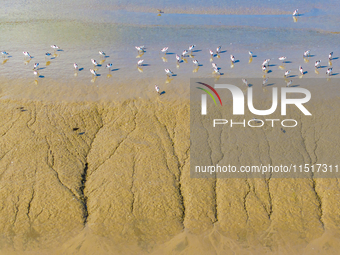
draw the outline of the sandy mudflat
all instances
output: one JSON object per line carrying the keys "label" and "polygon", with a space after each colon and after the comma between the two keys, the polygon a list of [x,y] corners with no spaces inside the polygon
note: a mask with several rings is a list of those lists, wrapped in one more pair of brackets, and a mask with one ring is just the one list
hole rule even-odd
{"label": "sandy mudflat", "polygon": [[[1,254],[336,254],[340,251],[339,238],[340,187],[337,179],[190,179],[189,100],[185,99],[179,101],[168,99],[165,95],[154,99],[128,99],[114,102],[57,102],[21,99],[2,99],[0,103],[1,133],[0,144],[0,187],[1,205],[0,210]],[[337,142],[322,142],[322,134],[332,127],[331,122],[322,124],[318,122],[315,128],[311,127],[318,146],[314,155],[324,157],[340,149]],[[268,154],[272,149],[260,148],[262,157],[275,157],[276,153]],[[308,143],[314,143],[311,134]],[[334,134],[333,141],[340,138]],[[336,115],[332,115],[333,120],[337,120]]]}

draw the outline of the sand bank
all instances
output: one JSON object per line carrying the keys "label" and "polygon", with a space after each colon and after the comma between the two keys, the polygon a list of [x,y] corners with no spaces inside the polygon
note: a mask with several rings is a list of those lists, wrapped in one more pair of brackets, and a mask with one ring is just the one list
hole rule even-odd
{"label": "sand bank", "polygon": [[[0,165],[1,175],[0,184],[1,208],[0,212],[1,254],[236,254],[335,254],[339,249],[339,203],[340,187],[337,179],[190,179],[189,100],[175,101],[160,97],[156,100],[142,99],[128,99],[118,103],[100,102],[75,102],[53,103],[45,101],[4,99],[0,101],[1,112]],[[331,143],[332,148],[320,145],[315,152],[320,155],[339,148],[336,143]],[[262,155],[270,158],[267,148],[262,148]],[[314,139],[318,140],[320,130],[315,129]]]}

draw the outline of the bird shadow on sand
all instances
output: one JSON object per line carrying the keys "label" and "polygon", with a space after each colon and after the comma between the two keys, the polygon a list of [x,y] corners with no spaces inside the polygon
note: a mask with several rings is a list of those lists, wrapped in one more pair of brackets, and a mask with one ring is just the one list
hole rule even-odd
{"label": "bird shadow on sand", "polygon": [[334,76],[339,75],[339,73],[334,73],[330,76]]}
{"label": "bird shadow on sand", "polygon": [[63,52],[65,50],[61,49],[56,50],[59,52]]}
{"label": "bird shadow on sand", "polygon": [[332,58],[332,60],[340,59],[338,58],[340,57],[336,57]]}
{"label": "bird shadow on sand", "polygon": [[176,53],[170,52],[169,52],[164,55],[172,55]]}
{"label": "bird shadow on sand", "polygon": [[198,67],[204,66],[202,64],[198,64]]}
{"label": "bird shadow on sand", "polygon": [[267,73],[271,73],[273,71],[269,70],[268,69]]}
{"label": "bird shadow on sand", "polygon": [[286,78],[290,77],[289,78],[297,77],[297,75],[291,75]]}
{"label": "bird shadow on sand", "polygon": [[144,67],[145,66],[150,66],[150,64],[142,64],[144,65],[140,65]]}
{"label": "bird shadow on sand", "polygon": [[283,65],[284,64],[289,63],[293,63],[290,61],[284,61]]}
{"label": "bird shadow on sand", "polygon": [[292,87],[299,87],[301,85],[292,85],[294,86],[289,86]]}
{"label": "bird shadow on sand", "polygon": [[322,68],[327,68],[329,66],[320,66],[319,68],[321,69]]}
{"label": "bird shadow on sand", "polygon": [[252,55],[252,58],[256,58],[258,56],[256,55]]}
{"label": "bird shadow on sand", "polygon": [[105,56],[104,57],[104,58],[108,58],[111,57],[107,55]]}
{"label": "bird shadow on sand", "polygon": [[172,74],[172,76],[177,76],[177,74]]}
{"label": "bird shadow on sand", "polygon": [[276,66],[275,64],[270,64],[272,65],[268,65],[269,67]]}
{"label": "bird shadow on sand", "polygon": [[223,50],[225,51],[220,51],[219,54],[222,54],[227,52],[227,50]]}
{"label": "bird shadow on sand", "polygon": [[253,85],[252,84],[248,84],[248,87],[252,87]]}
{"label": "bird shadow on sand", "polygon": [[304,71],[303,74],[304,75],[308,73],[308,71]]}
{"label": "bird shadow on sand", "polygon": [[239,60],[235,60],[234,64],[235,63],[237,63],[241,61]]}
{"label": "bird shadow on sand", "polygon": [[158,95],[162,95],[166,93],[167,92],[163,91]]}
{"label": "bird shadow on sand", "polygon": [[45,67],[41,67],[41,68],[36,69],[38,70],[42,70],[47,68]]}
{"label": "bird shadow on sand", "polygon": [[203,51],[201,50],[193,50],[192,53]]}
{"label": "bird shadow on sand", "polygon": [[276,84],[274,83],[269,83],[271,84],[267,84],[266,87],[272,86]]}
{"label": "bird shadow on sand", "polygon": [[81,71],[85,69],[84,68],[80,68],[77,70]]}
{"label": "bird shadow on sand", "polygon": [[45,76],[41,75],[39,75],[38,78],[45,78]]}
{"label": "bird shadow on sand", "polygon": [[109,70],[111,71],[118,71],[120,69],[118,68],[114,69]]}
{"label": "bird shadow on sand", "polygon": [[308,58],[314,57],[316,55],[309,55]]}

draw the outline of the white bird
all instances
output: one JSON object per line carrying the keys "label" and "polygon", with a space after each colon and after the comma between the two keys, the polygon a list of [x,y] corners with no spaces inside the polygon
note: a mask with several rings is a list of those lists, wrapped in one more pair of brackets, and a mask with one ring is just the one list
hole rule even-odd
{"label": "white bird", "polygon": [[286,83],[286,87],[288,87],[292,84],[292,80],[291,80]]}
{"label": "white bird", "polygon": [[285,56],[281,56],[280,58],[279,56],[279,60],[283,62],[283,64],[286,59],[286,57]]}
{"label": "white bird", "polygon": [[214,68],[214,73],[218,75],[220,75],[221,74],[217,68]]}
{"label": "white bird", "polygon": [[194,65],[198,66],[199,64],[199,63],[196,59],[194,60],[193,61]]}
{"label": "white bird", "polygon": [[262,66],[266,66],[267,67],[268,66],[271,59],[266,59],[262,64]]}
{"label": "white bird", "polygon": [[262,65],[262,71],[265,72],[267,71],[267,66],[266,65]]}
{"label": "white bird", "polygon": [[190,45],[188,49],[190,51],[192,51],[196,45]]}
{"label": "white bird", "polygon": [[95,66],[99,65],[98,64],[98,62],[96,60],[92,59],[91,60],[92,64]]}
{"label": "white bird", "polygon": [[320,67],[321,67],[321,60],[317,60],[315,63],[315,67],[316,69]]}
{"label": "white bird", "polygon": [[177,62],[180,62],[180,56],[177,54],[176,53],[176,58]]}
{"label": "white bird", "polygon": [[218,69],[217,65],[214,63],[212,63],[212,67],[215,69]]}
{"label": "white bird", "polygon": [[168,76],[173,75],[173,72],[169,69],[165,69],[165,71],[167,75]]}
{"label": "white bird", "polygon": [[144,52],[144,48],[145,49],[144,45],[142,46],[135,46],[136,49],[140,52]]}
{"label": "white bird", "polygon": [[51,56],[52,54],[48,52],[46,52],[45,55],[47,57]]}
{"label": "white bird", "polygon": [[268,78],[267,78],[263,80],[263,84],[261,85],[265,86],[267,84],[268,80]]}
{"label": "white bird", "polygon": [[34,69],[37,69],[39,65],[39,63],[35,63],[34,65]]}
{"label": "white bird", "polygon": [[286,70],[288,71],[285,71],[284,77],[288,77],[291,72],[291,70]]}
{"label": "white bird", "polygon": [[51,49],[52,48],[55,50],[60,49],[60,47],[56,45],[51,45]]}
{"label": "white bird", "polygon": [[144,60],[142,59],[138,61],[137,64],[139,66],[143,66],[143,64]]}
{"label": "white bird", "polygon": [[214,56],[214,52],[213,51],[209,49],[209,52],[212,58]]}
{"label": "white bird", "polygon": [[24,51],[23,53],[25,57],[27,57],[31,58],[30,54],[29,53]]}
{"label": "white bird", "polygon": [[304,75],[303,67],[301,66],[299,66],[299,71],[301,75]]}
{"label": "white bird", "polygon": [[103,56],[106,56],[106,53],[102,51],[99,51],[99,54]]}
{"label": "white bird", "polygon": [[109,63],[106,65],[107,66],[105,67],[110,69],[111,68],[113,64],[111,63]]}
{"label": "white bird", "polygon": [[216,50],[216,54],[219,54],[221,50],[221,46],[218,46]]}
{"label": "white bird", "polygon": [[36,76],[38,76],[38,71],[34,70],[33,74]]}
{"label": "white bird", "polygon": [[305,57],[309,57],[310,55],[310,50],[306,50],[303,55]]}
{"label": "white bird", "polygon": [[299,13],[297,8],[293,13],[292,15],[295,16],[299,16]]}
{"label": "white bird", "polygon": [[333,69],[334,68],[328,68],[326,72],[326,75],[327,73],[330,77],[331,76]]}
{"label": "white bird", "polygon": [[231,62],[234,63],[235,61],[235,57],[232,55],[230,55]]}
{"label": "white bird", "polygon": [[155,84],[155,89],[158,94],[160,94],[160,90],[158,86],[156,85]]}
{"label": "white bird", "polygon": [[250,57],[253,57],[253,52],[249,51],[248,53]]}
{"label": "white bird", "polygon": [[248,84],[247,80],[243,78],[242,81],[247,87],[248,85]]}
{"label": "white bird", "polygon": [[182,57],[185,57],[186,54],[188,54],[188,51],[186,50],[185,49],[182,53]]}
{"label": "white bird", "polygon": [[75,70],[78,70],[78,66],[75,62],[73,65]]}
{"label": "white bird", "polygon": [[165,47],[161,49],[161,52],[166,54],[168,51],[168,47]]}
{"label": "white bird", "polygon": [[330,55],[329,56],[328,59],[331,60],[332,60],[333,54],[333,52],[332,52],[328,54]]}
{"label": "white bird", "polygon": [[97,74],[95,70],[91,69],[90,68],[90,72],[95,76],[97,76]]}
{"label": "white bird", "polygon": [[5,51],[1,51],[1,53],[3,57],[8,55],[9,54]]}

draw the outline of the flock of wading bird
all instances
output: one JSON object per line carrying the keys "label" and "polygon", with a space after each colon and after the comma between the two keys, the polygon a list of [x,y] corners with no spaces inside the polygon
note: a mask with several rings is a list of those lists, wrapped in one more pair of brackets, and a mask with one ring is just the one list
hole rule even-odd
{"label": "flock of wading bird", "polygon": [[[99,50],[99,55],[103,58],[99,62],[94,59],[90,59],[93,65],[93,70],[91,67],[89,70],[93,77],[92,82],[99,75],[97,72],[99,67],[105,62],[104,58],[108,57],[105,52]],[[222,75],[219,68],[213,61],[213,57],[220,57],[221,50],[222,46],[218,46],[215,52],[209,49],[210,59],[212,66],[212,74],[218,76]],[[188,62],[186,58],[187,57],[195,58],[192,53],[196,45],[193,44],[188,47],[188,50],[184,50],[181,55],[176,54],[176,62],[178,68],[181,62]],[[263,86],[267,86],[268,78],[264,75],[269,72],[269,64],[272,59],[265,59],[262,64],[261,67],[264,74]],[[333,52],[330,52],[328,56],[328,67],[327,65],[326,75],[331,76],[333,73],[332,63],[333,57]],[[45,61],[48,58],[52,59],[53,57],[57,56],[56,51],[62,51],[59,46],[55,45],[50,46],[54,50],[54,54],[47,52],[45,54]],[[285,79],[287,88],[292,84],[292,80],[287,79],[291,76],[292,70],[285,70],[283,75]],[[135,48],[138,52],[137,58],[141,58],[145,52],[145,46],[135,46]],[[303,52],[303,58],[305,62],[309,62],[309,59],[312,58],[310,49]],[[44,77],[39,75],[39,63],[35,63],[33,69],[34,76],[39,77]],[[32,57],[28,52],[24,51],[23,53],[25,60],[25,64],[27,64],[31,61]],[[322,68],[321,64],[321,60],[316,60],[315,65],[315,73],[319,74],[319,69]],[[140,72],[144,71],[140,68],[144,66],[144,59],[137,60],[137,68]],[[306,73],[301,64],[297,69],[301,79]],[[283,62],[279,69],[285,69],[284,64],[287,60],[287,56],[282,56],[277,59]],[[73,63],[73,67],[75,71],[75,76],[77,76],[79,71],[84,68],[79,68],[77,63]],[[2,56],[4,59],[3,63],[8,60],[9,54],[5,51],[1,51]],[[174,74],[170,69],[166,68],[164,71],[168,78]],[[230,55],[231,68],[237,61],[234,55]],[[197,72],[199,66],[201,66],[197,59],[192,60]],[[169,47],[165,47],[160,50],[160,52],[166,55],[168,53]],[[251,63],[253,58],[253,53],[249,50],[249,63]],[[110,72],[113,64],[109,63],[105,66]],[[241,79],[246,86],[250,86],[249,85],[246,79]],[[159,87],[155,85],[156,92],[161,95]],[[293,16],[298,16],[298,10],[294,10]],[[167,58],[162,57],[163,61],[167,63]],[[112,76],[109,72],[108,76]]]}

